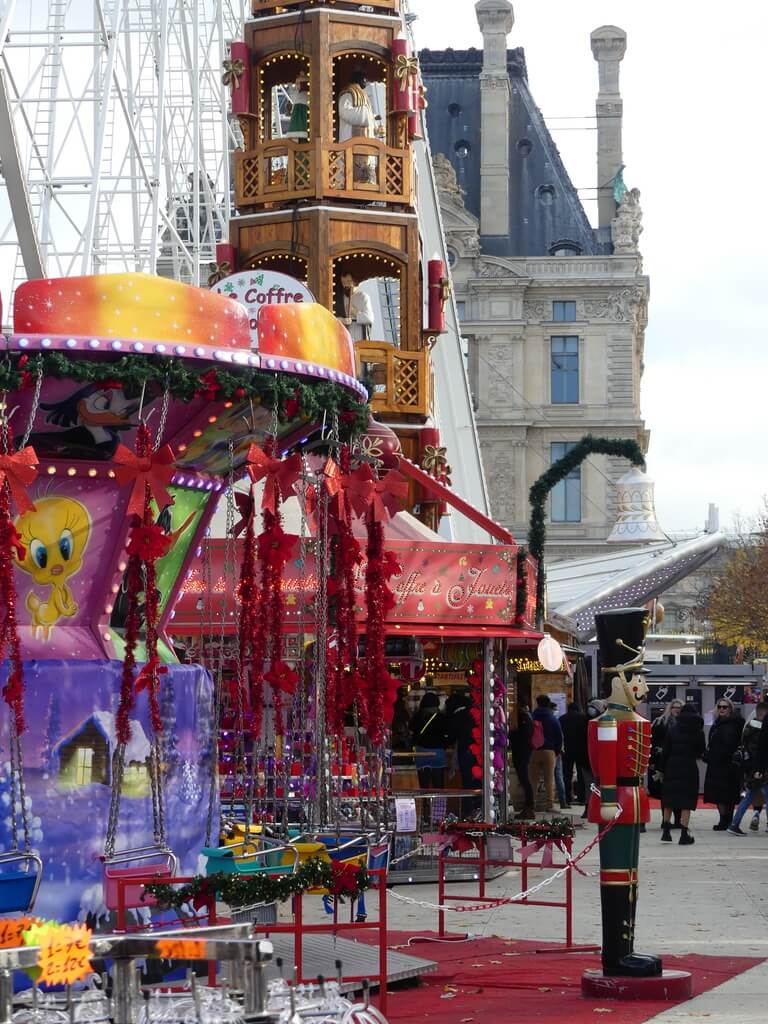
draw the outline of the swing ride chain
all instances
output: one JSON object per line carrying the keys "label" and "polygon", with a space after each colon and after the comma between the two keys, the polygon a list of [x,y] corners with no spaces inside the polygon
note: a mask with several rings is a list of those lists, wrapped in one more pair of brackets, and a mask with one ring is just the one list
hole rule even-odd
{"label": "swing ride chain", "polygon": [[315,656],[316,668],[316,692],[317,714],[316,718],[318,762],[318,806],[321,826],[328,823],[331,794],[328,790],[328,770],[330,766],[329,752],[327,744],[326,703],[328,594],[327,595],[328,572],[328,496],[326,488],[321,488],[318,505],[319,515],[317,535],[317,552],[316,556],[318,584],[316,601],[317,605],[316,648]]}
{"label": "swing ride chain", "polygon": [[[298,647],[299,703],[300,758],[303,780],[309,776],[306,753],[307,721],[307,701],[305,635],[304,631],[306,604],[305,592],[301,591],[299,600]],[[303,579],[306,575],[308,547],[307,540],[307,522],[306,515],[309,477],[309,470],[305,455],[302,453],[302,468],[300,488],[300,574]],[[310,796],[306,802],[307,825],[311,828],[314,824],[313,801]]]}
{"label": "swing ride chain", "polygon": [[[218,756],[224,665],[227,594],[226,587],[222,592],[220,603],[220,623],[218,663],[215,668],[213,696],[212,755],[211,774],[206,824],[206,846],[210,846],[213,827],[213,820],[218,773]],[[226,496],[226,514],[224,572],[225,580],[234,580],[234,447],[231,435],[228,442],[228,482]],[[236,662],[238,685],[240,678],[239,645],[235,644]],[[242,701],[238,686],[238,702]]]}
{"label": "swing ride chain", "polygon": [[11,847],[12,852],[18,851],[18,835],[17,814],[16,810],[17,804],[17,780],[18,772],[16,738],[15,717],[11,714],[10,719],[10,787],[11,809],[10,819],[12,836]]}
{"label": "swing ride chain", "polygon": [[114,752],[112,760],[112,781],[108,819],[107,832],[104,855],[106,859],[114,856],[120,805],[120,796],[122,788],[124,755],[125,751],[125,744],[118,744]]}
{"label": "swing ride chain", "polygon": [[153,448],[155,452],[159,450],[165,433],[170,400],[170,390],[167,382],[166,382],[161,409],[160,418]]}
{"label": "swing ride chain", "polygon": [[12,738],[12,744],[15,739],[20,812],[21,813],[24,847],[25,852],[30,852],[30,831],[24,779],[24,770],[22,749],[19,735],[14,726],[14,738]]}
{"label": "swing ride chain", "polygon": [[19,445],[19,451],[28,445],[33,428],[39,405],[43,380],[43,373],[42,358],[40,358],[37,365],[37,371],[35,381],[35,385],[27,426]]}

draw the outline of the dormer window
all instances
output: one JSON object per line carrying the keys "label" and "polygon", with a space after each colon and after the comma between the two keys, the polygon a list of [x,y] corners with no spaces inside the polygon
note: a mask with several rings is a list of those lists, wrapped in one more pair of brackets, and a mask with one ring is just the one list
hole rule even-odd
{"label": "dormer window", "polygon": [[563,239],[552,244],[549,249],[550,256],[575,256],[582,255],[582,249],[580,245],[574,241],[567,239]]}

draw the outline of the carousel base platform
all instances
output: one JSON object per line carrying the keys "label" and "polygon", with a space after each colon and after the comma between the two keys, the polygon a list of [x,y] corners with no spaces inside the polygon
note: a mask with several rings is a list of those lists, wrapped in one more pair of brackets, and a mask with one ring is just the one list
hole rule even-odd
{"label": "carousel base platform", "polygon": [[664,970],[661,975],[652,977],[636,977],[604,976],[601,970],[586,970],[582,976],[581,985],[582,995],[589,998],[624,1000],[651,1000],[676,1002],[692,998],[692,974],[686,971]]}
{"label": "carousel base platform", "polygon": [[[336,960],[342,961],[344,974],[353,977],[373,978],[378,975],[379,951],[377,946],[338,937],[334,939],[326,934],[309,934],[303,938],[303,977],[314,978],[320,975],[331,980],[336,977]],[[438,964],[433,961],[387,949],[388,984],[393,984],[417,978],[437,970]],[[292,935],[272,934],[267,937],[273,945],[275,958],[282,958],[285,964],[293,964],[294,940]],[[279,973],[273,961],[266,969],[266,980],[279,977]],[[341,986],[343,991],[353,990],[359,986],[352,982]]]}

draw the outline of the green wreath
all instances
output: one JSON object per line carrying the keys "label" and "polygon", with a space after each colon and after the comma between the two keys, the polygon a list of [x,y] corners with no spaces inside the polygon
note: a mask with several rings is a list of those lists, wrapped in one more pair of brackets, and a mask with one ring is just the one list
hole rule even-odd
{"label": "green wreath", "polygon": [[537,560],[539,568],[537,584],[536,626],[541,629],[543,614],[545,583],[545,574],[543,566],[543,559],[546,536],[546,503],[551,490],[563,480],[591,454],[602,454],[629,459],[632,465],[645,469],[645,460],[642,451],[636,441],[629,439],[614,439],[584,435],[572,449],[548,468],[537,480],[530,489],[529,498],[531,509],[528,536],[528,549]]}

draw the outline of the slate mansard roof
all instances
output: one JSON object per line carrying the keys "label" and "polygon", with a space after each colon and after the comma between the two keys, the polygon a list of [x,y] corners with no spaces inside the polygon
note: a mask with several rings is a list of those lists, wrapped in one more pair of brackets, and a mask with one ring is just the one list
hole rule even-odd
{"label": "slate mansard roof", "polygon": [[[568,243],[576,247],[573,252],[591,255],[603,253],[547,126],[529,90],[524,51],[518,48],[507,51],[507,65],[512,87],[509,148],[510,172],[510,221],[507,232],[481,238],[484,254],[511,257],[545,256]],[[455,169],[459,184],[466,191],[465,204],[475,216],[480,217],[481,117],[480,77],[484,56],[481,49],[454,50],[449,48],[441,51],[421,50],[419,60],[428,95],[427,120],[432,152],[446,154]]]}

